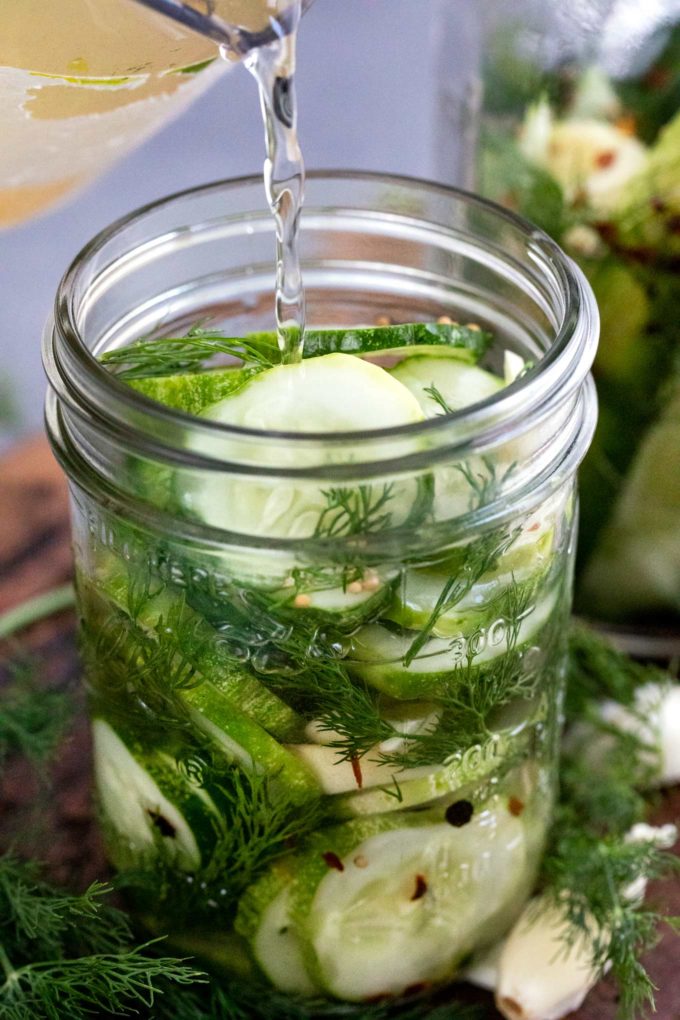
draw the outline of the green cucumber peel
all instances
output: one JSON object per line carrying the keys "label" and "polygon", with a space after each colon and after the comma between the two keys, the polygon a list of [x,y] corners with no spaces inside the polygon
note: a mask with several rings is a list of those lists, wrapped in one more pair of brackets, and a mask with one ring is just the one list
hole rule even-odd
{"label": "green cucumber peel", "polygon": [[[242,338],[225,337],[219,331],[202,329],[199,325],[182,337],[163,337],[153,340],[141,339],[132,344],[103,354],[99,360],[125,382],[202,371],[206,362],[219,354],[237,358],[246,366],[256,370],[280,364],[280,354],[275,333],[270,331],[251,333]],[[331,353],[367,354],[376,353],[408,353],[413,350],[440,349],[471,363],[477,363],[492,343],[492,334],[473,324],[414,323],[385,326],[305,330],[303,358],[312,358]]]}

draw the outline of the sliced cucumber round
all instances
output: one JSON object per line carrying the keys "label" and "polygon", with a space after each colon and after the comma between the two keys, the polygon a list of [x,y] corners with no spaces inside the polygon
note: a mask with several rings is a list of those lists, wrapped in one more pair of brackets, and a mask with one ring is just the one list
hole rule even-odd
{"label": "sliced cucumber round", "polygon": [[[451,979],[460,961],[474,948],[496,938],[512,923],[531,887],[534,866],[528,855],[523,824],[498,797],[493,799],[481,811],[472,813],[465,824],[432,821],[433,812],[412,816],[392,816],[394,828],[359,841],[348,854],[338,855],[314,890],[299,894],[291,912],[301,936],[308,942],[313,960],[312,973],[328,993],[353,1002],[398,995],[415,986]],[[305,876],[301,873],[297,889],[302,890]]]}
{"label": "sliced cucumber round", "polygon": [[226,755],[230,760],[234,760],[246,768],[273,774],[277,783],[283,784],[293,799],[303,801],[318,795],[320,791],[313,772],[301,758],[290,753],[268,733],[248,716],[236,708],[233,699],[225,697],[213,684],[205,683],[180,691],[182,699],[189,706],[192,720]]}
{"label": "sliced cucumber round", "polygon": [[359,759],[351,760],[342,757],[342,753],[332,746],[313,744],[287,745],[287,750],[298,758],[314,775],[324,793],[334,795],[379,786],[389,785],[395,777],[398,781],[413,779],[428,776],[431,771],[430,766],[410,769],[397,768],[382,763],[369,751]]}
{"label": "sliced cucumber round", "polygon": [[252,943],[253,953],[262,970],[276,988],[289,994],[312,995],[321,991],[320,987],[311,978],[306,965],[304,947],[295,927],[290,920],[290,907],[291,887],[286,885],[272,900],[263,912],[261,921]]}
{"label": "sliced cucumber round", "polygon": [[484,400],[500,391],[505,385],[502,379],[474,365],[467,364],[457,359],[433,358],[429,356],[412,356],[397,365],[389,372],[416,397],[425,416],[431,418],[449,411],[456,411]]}
{"label": "sliced cucumber round", "polygon": [[[527,757],[533,752],[536,738],[535,726],[541,721],[532,719],[510,731],[496,732],[482,744],[475,744],[451,757],[444,764],[394,772],[391,784],[345,793],[334,798],[331,807],[332,813],[340,819],[387,813],[421,806],[451,795],[472,797],[475,789],[484,790],[488,782],[511,763]],[[419,776],[411,778],[416,771],[420,772]]]}
{"label": "sliced cucumber round", "polygon": [[527,605],[534,600],[543,577],[542,573],[532,575],[522,568],[517,573],[501,574],[487,574],[453,605],[437,614],[439,598],[449,589],[451,578],[442,572],[426,569],[405,571],[402,583],[389,610],[384,616],[403,627],[417,631],[427,626],[434,613],[437,618],[431,628],[431,634],[436,637],[459,637],[472,634],[481,627],[489,627],[502,620],[512,624],[519,607]]}
{"label": "sliced cucumber round", "polygon": [[436,637],[429,638],[416,656],[406,665],[404,661],[418,635],[416,631],[393,631],[378,623],[369,624],[354,635],[350,657],[344,662],[351,674],[391,697],[402,699],[436,698],[438,694],[448,691],[458,682],[458,676],[467,677],[467,667],[481,667],[514,649],[518,650],[533,641],[555,607],[556,592],[547,592],[527,611],[518,626],[502,618],[495,619],[486,626],[480,626],[469,633],[459,633],[446,638]]}
{"label": "sliced cucumber round", "polygon": [[[295,364],[277,366],[257,374],[236,394],[204,410],[204,416],[221,423],[261,430],[280,430],[298,433],[352,431],[359,433],[422,421],[423,415],[416,399],[399,383],[380,368],[346,354],[331,354]],[[238,478],[217,473],[207,473],[193,484],[183,484],[182,498],[188,509],[209,524],[265,538],[340,537],[353,533],[353,517],[380,502],[386,526],[404,522],[419,496],[418,484],[412,480],[332,490],[322,483],[300,479],[266,479]],[[302,468],[319,454],[299,443],[292,443],[285,451],[261,440],[253,451],[263,466]],[[212,442],[207,452],[227,460],[238,455],[227,437]],[[339,491],[350,507],[349,512],[337,498]],[[329,443],[328,458],[332,464],[333,448]]]}
{"label": "sliced cucumber round", "polygon": [[215,841],[217,810],[208,793],[177,768],[176,762],[169,754],[153,749],[142,749],[135,739],[114,728],[102,718],[95,718],[92,723],[95,782],[105,825],[115,838],[110,841],[109,851],[115,865],[122,869],[139,864],[147,858],[162,855],[177,867],[193,871],[200,866],[202,855]]}

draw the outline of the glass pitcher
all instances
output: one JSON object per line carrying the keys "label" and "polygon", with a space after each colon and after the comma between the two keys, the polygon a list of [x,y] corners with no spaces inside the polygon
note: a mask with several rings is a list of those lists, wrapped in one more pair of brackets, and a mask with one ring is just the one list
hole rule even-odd
{"label": "glass pitcher", "polygon": [[[602,335],[594,370],[601,408],[596,438],[581,471],[581,513],[577,606],[591,616],[672,634],[680,622],[680,331],[677,324],[680,274],[680,2],[670,0],[642,6],[633,0],[586,0],[570,5],[534,0],[486,0],[481,4],[447,0],[440,5],[441,32],[440,85],[439,174],[443,179],[473,187],[527,217],[551,234],[584,269],[597,297],[602,317]],[[463,74],[458,57],[461,17],[467,19]]]}
{"label": "glass pitcher", "polygon": [[230,65],[218,59],[218,42],[223,55],[240,58],[253,46],[271,41],[274,30],[285,33],[287,0],[192,0],[187,5],[174,0],[60,0],[24,0],[4,5],[0,38],[0,133],[4,142],[0,150],[0,227],[9,226],[43,210],[108,168],[113,162],[182,111]]}

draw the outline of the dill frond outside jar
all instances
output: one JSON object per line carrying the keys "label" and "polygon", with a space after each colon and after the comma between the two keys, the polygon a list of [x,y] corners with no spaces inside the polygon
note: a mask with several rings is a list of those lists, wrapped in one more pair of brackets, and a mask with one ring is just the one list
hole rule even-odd
{"label": "dill frond outside jar", "polygon": [[449,982],[473,952],[497,940],[519,914],[534,885],[554,798],[576,515],[574,476],[595,428],[595,400],[588,372],[597,340],[597,309],[582,274],[547,237],[510,213],[465,193],[403,178],[353,173],[313,174],[302,220],[302,258],[310,320],[303,362],[277,365],[270,341],[273,224],[261,206],[259,179],[242,179],[184,193],[135,213],[98,236],[77,258],[63,279],[44,345],[50,384],[46,415],[53,447],[70,480],[82,643],[93,727],[95,776],[107,848],[145,922],[184,949],[281,992],[360,1002]]}

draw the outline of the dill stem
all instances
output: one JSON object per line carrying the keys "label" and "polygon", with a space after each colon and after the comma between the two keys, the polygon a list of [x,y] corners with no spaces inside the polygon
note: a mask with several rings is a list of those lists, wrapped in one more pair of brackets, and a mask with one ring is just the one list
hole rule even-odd
{"label": "dill stem", "polygon": [[12,964],[2,944],[0,944],[0,963],[6,979],[2,986],[0,986],[0,991],[1,991],[14,981],[18,973]]}
{"label": "dill stem", "polygon": [[75,592],[72,584],[68,583],[29,599],[0,615],[0,640],[4,639],[36,622],[74,605],[75,601]]}

